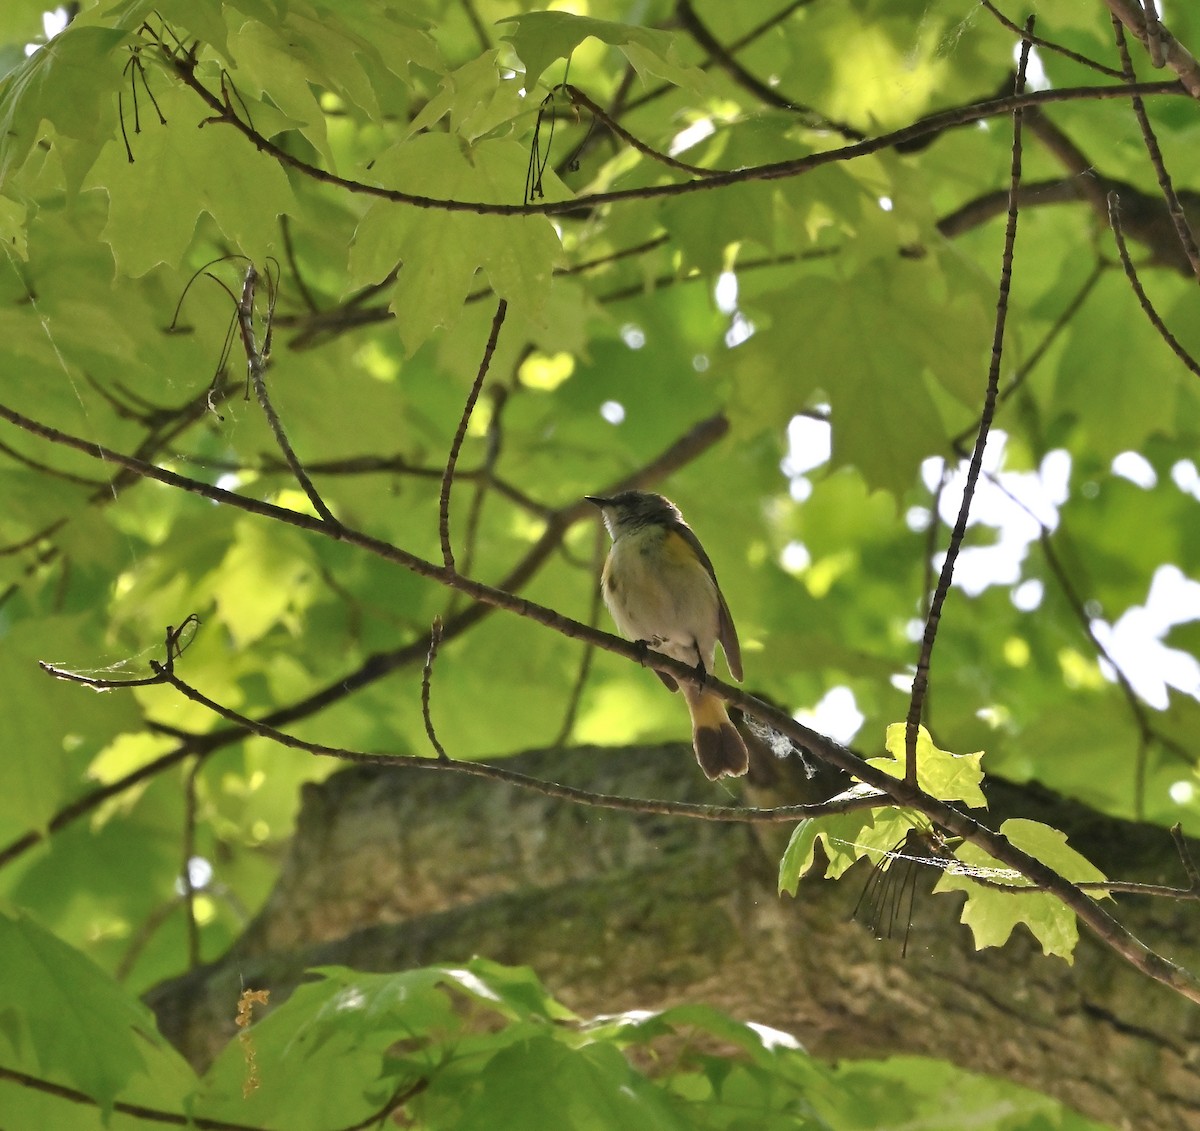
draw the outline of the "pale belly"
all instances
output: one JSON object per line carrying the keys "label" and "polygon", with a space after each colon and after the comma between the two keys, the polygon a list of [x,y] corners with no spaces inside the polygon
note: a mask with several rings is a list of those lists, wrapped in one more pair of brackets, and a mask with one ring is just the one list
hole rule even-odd
{"label": "pale belly", "polygon": [[700,561],[676,562],[662,552],[661,537],[649,532],[631,544],[632,539],[622,539],[612,547],[603,595],[618,629],[627,639],[647,641],[653,648],[692,666],[701,661],[711,669],[718,630],[718,602],[714,583]]}

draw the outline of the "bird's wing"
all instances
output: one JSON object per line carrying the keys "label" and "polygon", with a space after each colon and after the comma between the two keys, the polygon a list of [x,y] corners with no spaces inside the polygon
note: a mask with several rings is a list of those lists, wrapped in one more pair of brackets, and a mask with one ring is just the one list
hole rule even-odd
{"label": "bird's wing", "polygon": [[731,673],[736,680],[741,682],[743,674],[739,641],[731,613],[720,589],[712,562],[692,529],[684,522],[673,524],[673,529],[687,542],[707,571],[716,589],[718,600],[718,639],[722,646]]}

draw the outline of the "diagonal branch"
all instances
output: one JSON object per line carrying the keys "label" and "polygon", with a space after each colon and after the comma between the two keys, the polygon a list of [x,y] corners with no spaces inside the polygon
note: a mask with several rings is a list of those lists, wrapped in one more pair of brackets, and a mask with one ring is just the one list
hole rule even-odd
{"label": "diagonal branch", "polygon": [[[1200,979],[1147,947],[1069,880],[960,810],[875,767],[840,744],[800,724],[786,712],[775,709],[747,693],[709,676],[705,680],[705,690],[756,718],[831,765],[846,772],[889,797],[900,807],[918,810],[946,831],[978,846],[1003,865],[1017,870],[1061,901],[1110,948],[1140,972],[1200,1004]],[[462,592],[478,602],[530,619],[570,638],[579,639],[674,677],[677,682],[698,682],[694,667],[598,630],[513,593],[462,576],[357,530],[344,527],[336,531],[318,519],[188,479],[38,423],[0,404],[0,417],[41,437],[126,466],[146,476],[262,516],[284,521],[316,534],[346,542]],[[233,734],[264,733],[267,724],[239,717]],[[182,693],[185,687],[167,662],[154,669]],[[422,767],[457,767],[465,763],[423,759]],[[222,715],[226,709],[202,697],[196,699]],[[0,862],[14,855],[14,845],[0,857]],[[38,843],[39,834],[28,834],[23,840]],[[214,744],[221,736],[211,735],[205,737]],[[189,687],[190,698],[200,695]],[[728,426],[721,416],[721,432]]]}
{"label": "diagonal branch", "polygon": [[[1010,187],[1010,199],[1001,266],[992,349],[983,409],[959,510],[926,619],[921,649],[916,667],[906,724],[906,756],[905,781],[915,788],[918,780],[917,746],[933,651],[943,607],[951,586],[956,559],[964,537],[998,393],[1019,208],[1018,199],[1022,168],[1022,109],[1014,110]],[[1015,89],[1019,96],[1024,87],[1027,63],[1032,45],[1028,35],[1032,30],[1032,17],[1027,24],[1022,44]]]}
{"label": "diagonal branch", "polygon": [[307,741],[252,719],[215,701],[181,679],[169,666],[151,661],[156,674],[192,702],[202,706],[242,729],[288,748],[357,765],[376,765],[390,768],[450,772],[500,782],[570,803],[615,810],[734,823],[791,823],[804,818],[837,814],[881,806],[886,800],[884,793],[848,793],[824,802],[759,809],[740,806],[719,806],[634,798],[599,793],[560,784],[485,763],[448,758],[437,742],[437,758],[364,752]]}
{"label": "diagonal branch", "polygon": [[337,528],[339,523],[322,499],[292,448],[281,422],[268,396],[264,376],[269,354],[270,330],[269,323],[263,347],[258,347],[253,323],[256,285],[259,274],[251,264],[246,271],[242,293],[237,308],[238,323],[247,361],[248,372],[258,400],[285,461],[320,517],[332,527]]}
{"label": "diagonal branch", "polygon": [[[180,745],[118,779],[97,788],[64,806],[41,828],[28,831],[0,850],[0,869],[110,799],[162,773],[194,754],[203,757],[245,737],[245,729],[234,727],[206,734],[184,735],[151,721],[149,728],[181,738]],[[279,727],[309,717],[369,686],[397,670],[426,658],[432,638],[427,634],[396,649],[370,655],[359,667],[298,701],[268,714],[263,722]],[[644,466],[606,488],[607,495],[630,489],[650,487],[700,455],[726,436],[730,424],[720,412],[697,423]],[[500,590],[517,591],[529,582],[560,544],[568,529],[576,522],[593,514],[591,506],[580,500],[548,513],[542,535],[499,583]],[[126,476],[154,478],[238,508],[244,497],[177,476],[145,463],[109,452]],[[0,405],[0,416],[52,442],[60,442],[103,460],[99,446],[28,420]],[[495,611],[489,605],[476,603],[444,622],[442,636],[443,642],[463,633]],[[239,508],[285,521],[297,513],[266,505],[266,509],[246,505]],[[309,515],[299,516],[310,529],[321,529]],[[161,682],[156,675],[140,683]]]}
{"label": "diagonal branch", "polygon": [[[1146,149],[1155,172],[1161,192],[1180,244],[1191,266],[1195,279],[1200,282],[1200,254],[1195,237],[1166,167],[1162,153],[1141,97],[1134,95],[1130,101],[1139,125]],[[1121,22],[1114,16],[1112,20],[1116,43],[1127,82],[1132,83],[1135,77]],[[1155,24],[1165,33],[1155,18]]]}
{"label": "diagonal branch", "polygon": [[[1163,65],[1175,72],[1188,93],[1195,98],[1200,99],[1200,63],[1156,18],[1155,22],[1156,53],[1160,53]],[[1152,50],[1150,42],[1151,35],[1147,23],[1144,10],[1136,0],[1105,0],[1112,15],[1131,31],[1148,50]]]}
{"label": "diagonal branch", "polygon": [[415,207],[487,215],[553,215],[575,212],[602,204],[677,196],[746,182],[793,178],[824,166],[883,151],[944,130],[1011,113],[1020,108],[1056,102],[1113,98],[1128,99],[1132,94],[1179,95],[1188,93],[1180,82],[1168,82],[1068,88],[1027,93],[1010,98],[992,99],[934,114],[908,127],[826,151],[816,152],[791,160],[730,170],[687,181],[586,194],[560,201],[539,201],[517,204],[437,198],[354,180],[322,169],[284,150],[235,113],[228,100],[210,91],[196,74],[197,63],[193,53],[182,54],[161,39],[157,41],[170,68],[213,112],[204,124],[225,123],[244,135],[254,147],[280,164],[318,181],[355,193]]}
{"label": "diagonal branch", "polygon": [[507,301],[501,297],[498,303],[484,351],[475,379],[469,393],[452,442],[445,470],[442,478],[439,499],[439,533],[445,569],[453,572],[456,568],[450,539],[449,516],[450,497],[457,461],[473,410],[488,370],[507,311]]}

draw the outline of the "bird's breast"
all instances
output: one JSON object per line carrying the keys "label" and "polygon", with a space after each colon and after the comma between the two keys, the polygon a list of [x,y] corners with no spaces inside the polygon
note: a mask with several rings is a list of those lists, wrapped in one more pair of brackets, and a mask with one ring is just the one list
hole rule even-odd
{"label": "bird's breast", "polygon": [[705,651],[716,638],[718,614],[716,588],[709,573],[681,535],[661,527],[651,527],[625,535],[614,543],[604,569],[603,597],[621,633],[630,639],[691,645],[698,643]]}

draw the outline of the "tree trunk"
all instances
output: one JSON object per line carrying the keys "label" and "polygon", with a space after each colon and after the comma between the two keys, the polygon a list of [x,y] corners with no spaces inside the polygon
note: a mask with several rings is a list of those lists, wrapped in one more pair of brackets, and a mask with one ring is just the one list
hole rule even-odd
{"label": "tree trunk", "polygon": [[[923,1054],[1034,1087],[1113,1127],[1200,1130],[1200,1010],[1138,974],[1086,934],[1073,965],[1044,956],[1024,929],[1003,949],[975,952],[969,930],[957,922],[961,895],[929,895],[937,869],[922,867],[906,957],[898,940],[880,941],[850,916],[867,876],[860,864],[841,884],[806,878],[796,900],[775,895],[776,866],[786,829],[641,815],[575,806],[495,783],[441,773],[352,768],[305,790],[297,831],[276,889],[235,947],[222,959],[158,987],[147,996],[165,1033],[196,1065],[204,1066],[231,1036],[240,986],[269,987],[277,1005],[309,966],[336,963],[374,972],[466,959],[474,955],[532,966],[561,1000],[583,1014],[657,1008],[687,1000],[705,1000],[738,1016],[789,1031],[814,1055],[825,1058]],[[1182,884],[1182,869],[1166,831],[1111,820],[1032,789],[992,782],[990,824],[1017,813],[1053,824],[1112,878]],[[732,790],[703,781],[687,749],[673,746],[616,750],[590,748],[528,753],[504,764],[539,777],[622,795],[730,803]],[[1146,944],[1193,969],[1200,965],[1195,905],[1123,895],[1118,914]],[[795,793],[780,784],[750,792],[755,803],[774,803]]]}

